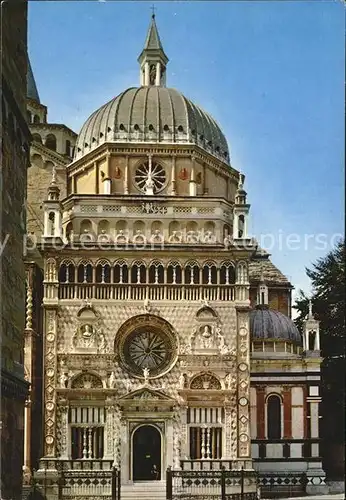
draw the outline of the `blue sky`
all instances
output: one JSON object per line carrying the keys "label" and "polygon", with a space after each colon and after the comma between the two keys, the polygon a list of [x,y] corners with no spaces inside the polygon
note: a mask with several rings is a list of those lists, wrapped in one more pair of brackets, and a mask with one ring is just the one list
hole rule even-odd
{"label": "blue sky", "polygon": [[[264,2],[254,1],[156,2],[156,19],[164,48],[170,60],[167,71],[167,85],[176,88],[214,116],[221,126],[229,142],[232,166],[246,174],[246,187],[251,205],[250,232],[270,248],[273,262],[287,275],[296,288],[310,289],[304,268],[329,251],[335,234],[344,233],[344,219],[344,6],[341,0],[329,1]],[[88,116],[96,109],[126,88],[140,84],[137,58],[143,46],[150,19],[152,2],[29,1],[29,51],[41,101],[48,106],[49,122],[64,123],[77,132]]]}

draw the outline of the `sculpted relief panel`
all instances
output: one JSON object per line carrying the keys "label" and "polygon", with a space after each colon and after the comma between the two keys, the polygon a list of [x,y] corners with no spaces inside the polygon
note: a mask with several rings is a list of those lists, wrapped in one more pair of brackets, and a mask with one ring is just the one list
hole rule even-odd
{"label": "sculpted relief panel", "polygon": [[238,367],[238,452],[239,456],[245,458],[250,456],[250,449],[251,445],[250,438],[250,406],[249,402],[250,398],[249,392],[250,378],[250,356],[249,321],[249,315],[247,310],[240,310],[238,312],[238,351],[237,355]]}

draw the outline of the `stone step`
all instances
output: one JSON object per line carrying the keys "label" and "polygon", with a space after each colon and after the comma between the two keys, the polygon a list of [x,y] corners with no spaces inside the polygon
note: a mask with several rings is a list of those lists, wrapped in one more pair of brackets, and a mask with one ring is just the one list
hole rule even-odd
{"label": "stone step", "polygon": [[138,482],[121,486],[121,500],[166,500],[166,481],[144,481],[142,482]]}

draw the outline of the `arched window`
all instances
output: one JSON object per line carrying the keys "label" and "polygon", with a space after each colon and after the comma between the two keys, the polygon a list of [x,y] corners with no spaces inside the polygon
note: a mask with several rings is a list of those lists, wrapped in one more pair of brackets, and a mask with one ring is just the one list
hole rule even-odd
{"label": "arched window", "polygon": [[149,271],[149,283],[156,284],[164,283],[164,270],[163,265],[157,262],[155,262],[150,266]]}
{"label": "arched window", "polygon": [[92,281],[92,268],[91,264],[87,263],[81,263],[78,267],[77,275],[78,283],[91,283]]}
{"label": "arched window", "polygon": [[32,135],[33,141],[37,142],[42,143],[42,139],[40,135],[40,134],[35,133],[35,134]]}
{"label": "arched window", "polygon": [[128,267],[125,262],[117,262],[114,267],[114,283],[120,283],[120,284],[124,283],[128,283]]}
{"label": "arched window", "polygon": [[59,282],[62,283],[74,283],[75,279],[75,267],[72,263],[66,262],[61,264],[59,271]]}
{"label": "arched window", "polygon": [[185,284],[191,284],[191,285],[195,284],[199,284],[200,280],[200,270],[197,264],[191,263],[193,264],[188,264],[185,269]]}
{"label": "arched window", "polygon": [[33,119],[33,123],[37,124],[40,123],[40,119],[38,115],[34,115]]}
{"label": "arched window", "polygon": [[244,215],[239,215],[238,222],[238,237],[241,239],[244,233],[245,218]]}
{"label": "arched window", "polygon": [[239,262],[237,265],[237,283],[242,284],[246,284],[248,281],[247,266],[245,262]]}
{"label": "arched window", "polygon": [[49,212],[48,223],[48,232],[50,236],[54,236],[55,230],[55,214],[56,213],[52,212],[50,214]]}
{"label": "arched window", "polygon": [[216,266],[211,264],[208,264],[203,267],[202,274],[202,280],[203,284],[217,284],[217,273]]}
{"label": "arched window", "polygon": [[96,267],[96,282],[99,283],[110,283],[111,279],[111,274],[110,265],[106,262],[100,262]]}
{"label": "arched window", "polygon": [[90,233],[92,230],[92,224],[90,220],[86,219],[85,219],[81,221],[80,226],[80,232],[81,234],[86,233]]}
{"label": "arched window", "polygon": [[235,271],[234,266],[230,263],[223,263],[220,269],[220,284],[223,285],[234,284],[235,282]]}
{"label": "arched window", "polygon": [[65,154],[70,157],[71,155],[71,142],[68,140],[66,140],[65,147]]}
{"label": "arched window", "polygon": [[57,144],[56,141],[56,137],[52,134],[48,134],[45,141],[45,146],[50,149],[54,151],[56,151]]}
{"label": "arched window", "polygon": [[146,283],[146,269],[144,265],[140,263],[136,263],[132,266],[131,271],[131,283],[136,284]]}
{"label": "arched window", "polygon": [[178,284],[182,283],[182,271],[181,266],[177,263],[173,263],[167,266],[167,283],[170,284]]}
{"label": "arched window", "polygon": [[105,234],[109,235],[109,223],[107,220],[103,220],[99,222],[97,227],[98,235]]}
{"label": "arched window", "polygon": [[267,439],[281,439],[281,398],[277,395],[270,395],[267,400]]}

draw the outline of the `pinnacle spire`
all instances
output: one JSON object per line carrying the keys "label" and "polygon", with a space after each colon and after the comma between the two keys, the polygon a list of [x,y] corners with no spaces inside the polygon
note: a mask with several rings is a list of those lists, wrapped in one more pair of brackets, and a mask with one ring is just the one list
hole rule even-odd
{"label": "pinnacle spire", "polygon": [[309,299],[309,309],[308,318],[310,319],[314,319],[312,311],[312,301],[313,300]]}
{"label": "pinnacle spire", "polygon": [[149,27],[143,49],[138,59],[140,66],[140,82],[142,86],[165,86],[166,66],[168,62],[168,58],[165,53],[161,42],[156,23],[155,17],[155,13],[153,12],[151,17],[151,21]]}
{"label": "pinnacle spire", "polygon": [[48,200],[52,201],[56,201],[59,200],[60,190],[59,185],[58,187],[57,180],[56,167],[54,164],[52,171],[52,176],[50,184],[48,190]]}
{"label": "pinnacle spire", "polygon": [[155,13],[153,12],[151,17],[151,21],[147,35],[144,47],[144,50],[162,50],[163,52],[163,48],[159,35],[155,19]]}
{"label": "pinnacle spire", "polygon": [[29,55],[27,55],[27,97],[40,103],[40,100],[35,80],[33,72],[30,61]]}

